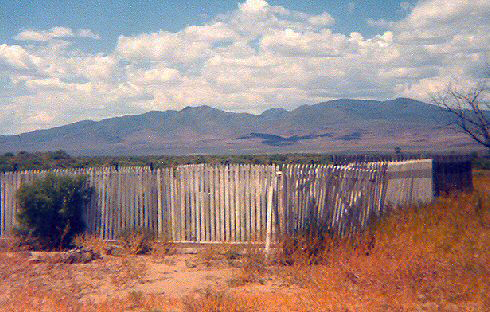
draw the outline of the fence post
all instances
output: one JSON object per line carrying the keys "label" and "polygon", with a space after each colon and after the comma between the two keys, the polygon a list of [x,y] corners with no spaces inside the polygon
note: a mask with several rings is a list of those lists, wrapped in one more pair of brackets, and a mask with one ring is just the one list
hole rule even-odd
{"label": "fence post", "polygon": [[285,204],[285,199],[284,180],[284,176],[281,168],[280,167],[281,171],[276,171],[276,174],[278,178],[277,184],[278,186],[278,207],[276,224],[278,229],[279,229],[277,232],[279,237],[283,237],[286,231],[285,230],[286,223]]}
{"label": "fence post", "polygon": [[157,220],[158,236],[161,240],[163,237],[163,226],[164,222],[163,220],[162,199],[162,192],[161,173],[161,169],[157,169],[157,203],[158,211],[157,216],[158,214]]}
{"label": "fence post", "polygon": [[277,183],[276,182],[276,177],[275,172],[271,172],[273,173],[269,175],[270,177],[268,186],[267,199],[267,220],[266,239],[265,250],[267,258],[270,256],[270,248],[272,232],[272,213],[273,195],[274,187]]}

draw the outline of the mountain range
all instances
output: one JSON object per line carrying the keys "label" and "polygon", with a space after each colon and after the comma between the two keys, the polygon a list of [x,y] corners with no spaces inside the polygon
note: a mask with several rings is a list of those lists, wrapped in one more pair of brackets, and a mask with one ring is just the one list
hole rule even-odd
{"label": "mountain range", "polygon": [[464,135],[447,126],[451,121],[451,117],[437,106],[406,98],[384,101],[340,99],[312,105],[304,105],[290,111],[282,108],[273,108],[258,114],[228,112],[207,106],[187,107],[181,110],[153,111],[138,115],[128,115],[96,121],[86,120],[58,127],[19,134],[0,136],[0,152],[63,150],[76,155],[140,155],[179,154],[225,154],[238,153],[243,154],[299,152],[324,153],[334,152],[391,151],[398,145],[403,150],[431,151],[468,150],[477,147]]}

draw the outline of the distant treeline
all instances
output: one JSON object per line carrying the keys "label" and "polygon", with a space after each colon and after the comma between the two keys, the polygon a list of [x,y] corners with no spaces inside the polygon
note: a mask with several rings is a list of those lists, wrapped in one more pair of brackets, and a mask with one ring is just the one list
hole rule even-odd
{"label": "distant treeline", "polygon": [[[286,164],[290,163],[301,164],[331,164],[343,154],[302,154],[298,153],[292,154],[270,154],[248,155],[211,155],[159,156],[72,156],[62,150],[58,151],[40,152],[30,152],[6,153],[0,156],[0,171],[10,171],[34,169],[40,170],[55,169],[96,167],[107,166],[150,166],[155,169],[186,164],[197,164],[201,163],[212,164]],[[490,170],[490,158],[476,153],[472,153],[473,165],[474,169],[483,169]],[[380,153],[370,153],[368,158],[385,157],[403,158],[405,156],[408,158],[415,156],[402,153],[399,150],[392,154]],[[420,158],[424,158],[424,154],[414,155]],[[353,155],[345,154],[347,158]]]}

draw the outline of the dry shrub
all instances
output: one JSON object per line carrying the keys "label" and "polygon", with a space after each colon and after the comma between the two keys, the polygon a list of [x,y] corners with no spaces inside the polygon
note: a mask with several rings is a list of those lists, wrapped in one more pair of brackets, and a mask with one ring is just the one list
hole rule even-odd
{"label": "dry shrub", "polygon": [[17,252],[13,253],[9,252],[0,252],[0,280],[4,283],[9,283],[10,281],[23,278],[29,274],[30,266],[28,260],[30,256],[30,252]]}
{"label": "dry shrub", "polygon": [[120,298],[112,298],[100,303],[94,305],[94,311],[101,312],[126,311],[138,311],[153,312],[176,311],[170,307],[173,307],[180,304],[161,295],[147,294],[137,291],[130,291],[127,295]]}
{"label": "dry shrub", "polygon": [[209,244],[204,246],[200,248],[197,254],[197,260],[202,263],[206,266],[217,266],[226,265],[237,266],[243,252],[243,247],[236,244],[224,243],[218,244]]}
{"label": "dry shrub", "polygon": [[22,253],[11,253],[4,255],[0,255],[2,259],[0,262],[0,278],[3,282],[2,289],[0,293],[0,311],[77,311],[78,302],[83,290],[86,286],[83,282],[77,279],[75,269],[70,265],[53,264],[48,262],[32,263],[28,261],[30,255]]}
{"label": "dry shrub", "polygon": [[130,291],[126,296],[111,298],[98,303],[88,300],[82,303],[78,300],[67,291],[43,291],[30,287],[25,287],[10,295],[0,307],[0,311],[12,312],[37,311],[50,311],[63,312],[82,311],[89,312],[140,311],[154,312],[161,311],[176,311],[172,308],[180,305],[180,303],[160,295],[151,294],[147,294],[137,291]]}
{"label": "dry shrub", "polygon": [[112,253],[113,248],[108,242],[104,240],[98,235],[94,234],[89,234],[85,233],[74,236],[73,243],[75,246],[90,250],[101,255],[108,255]]}
{"label": "dry shrub", "polygon": [[155,240],[155,234],[151,231],[147,229],[141,228],[128,228],[123,230],[119,233],[118,238],[122,246],[125,254],[135,255],[139,255],[146,254],[152,251]]}
{"label": "dry shrub", "polygon": [[198,261],[202,262],[206,265],[210,266],[211,265],[213,261],[222,260],[223,258],[221,251],[221,246],[212,244],[214,245],[206,245],[198,249],[197,256]]}
{"label": "dry shrub", "polygon": [[13,252],[22,251],[33,251],[42,250],[42,245],[38,238],[28,234],[24,235],[19,235],[18,231],[14,230],[11,234],[0,240],[0,251],[9,251]]}
{"label": "dry shrub", "polygon": [[176,249],[173,243],[166,241],[153,242],[151,250],[151,254],[155,260],[164,260],[166,256],[173,255],[176,253]]}
{"label": "dry shrub", "polygon": [[229,281],[229,285],[233,287],[238,287],[250,283],[257,283],[264,284],[266,277],[270,275],[270,262],[267,258],[262,247],[250,244],[245,247],[245,249],[241,258],[241,268],[239,272]]}
{"label": "dry shrub", "polygon": [[287,293],[267,292],[263,293],[245,292],[230,291],[224,292],[211,289],[207,289],[195,295],[185,297],[182,301],[182,311],[194,312],[195,311],[211,311],[215,312],[220,311],[224,312],[229,311],[240,311],[244,312],[267,311],[273,312],[278,311],[329,311],[322,308],[314,309],[299,296],[295,293]]}
{"label": "dry shrub", "polygon": [[326,251],[338,247],[340,241],[327,235],[316,236],[303,233],[292,236],[286,236],[280,240],[279,246],[280,246],[279,252],[275,253],[275,260],[281,264],[286,265],[309,265],[320,264],[325,260],[324,257]]}
{"label": "dry shrub", "polygon": [[18,312],[31,311],[57,311],[61,312],[76,311],[81,311],[79,301],[67,291],[59,290],[43,291],[33,288],[25,287],[10,295],[0,308],[0,311]]}

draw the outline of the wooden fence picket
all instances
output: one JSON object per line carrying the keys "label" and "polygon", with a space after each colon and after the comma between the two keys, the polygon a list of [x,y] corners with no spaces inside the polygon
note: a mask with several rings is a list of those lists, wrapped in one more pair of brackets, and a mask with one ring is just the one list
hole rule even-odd
{"label": "wooden fence picket", "polygon": [[[50,171],[59,175],[84,175],[88,177],[87,184],[95,190],[83,213],[88,232],[97,233],[102,239],[115,239],[124,228],[146,228],[156,233],[160,239],[175,241],[211,242],[222,241],[238,242],[259,241],[270,243],[282,235],[291,235],[309,226],[317,225],[332,233],[348,235],[361,229],[385,212],[386,201],[404,204],[411,203],[418,199],[417,192],[427,191],[427,173],[417,173],[417,159],[404,162],[358,163],[338,166],[328,165],[240,165],[189,165],[153,170],[146,167],[94,168]],[[15,194],[21,185],[44,175],[49,171],[32,170],[0,173],[0,237],[8,235],[16,224],[16,212],[20,209]],[[446,174],[453,181],[457,180],[456,175],[461,171],[463,181],[469,181],[467,170],[453,170],[447,174],[443,170],[451,167],[439,160],[438,168],[437,185],[443,185],[442,177]],[[427,172],[431,167],[430,161],[419,161],[424,163]]]}

